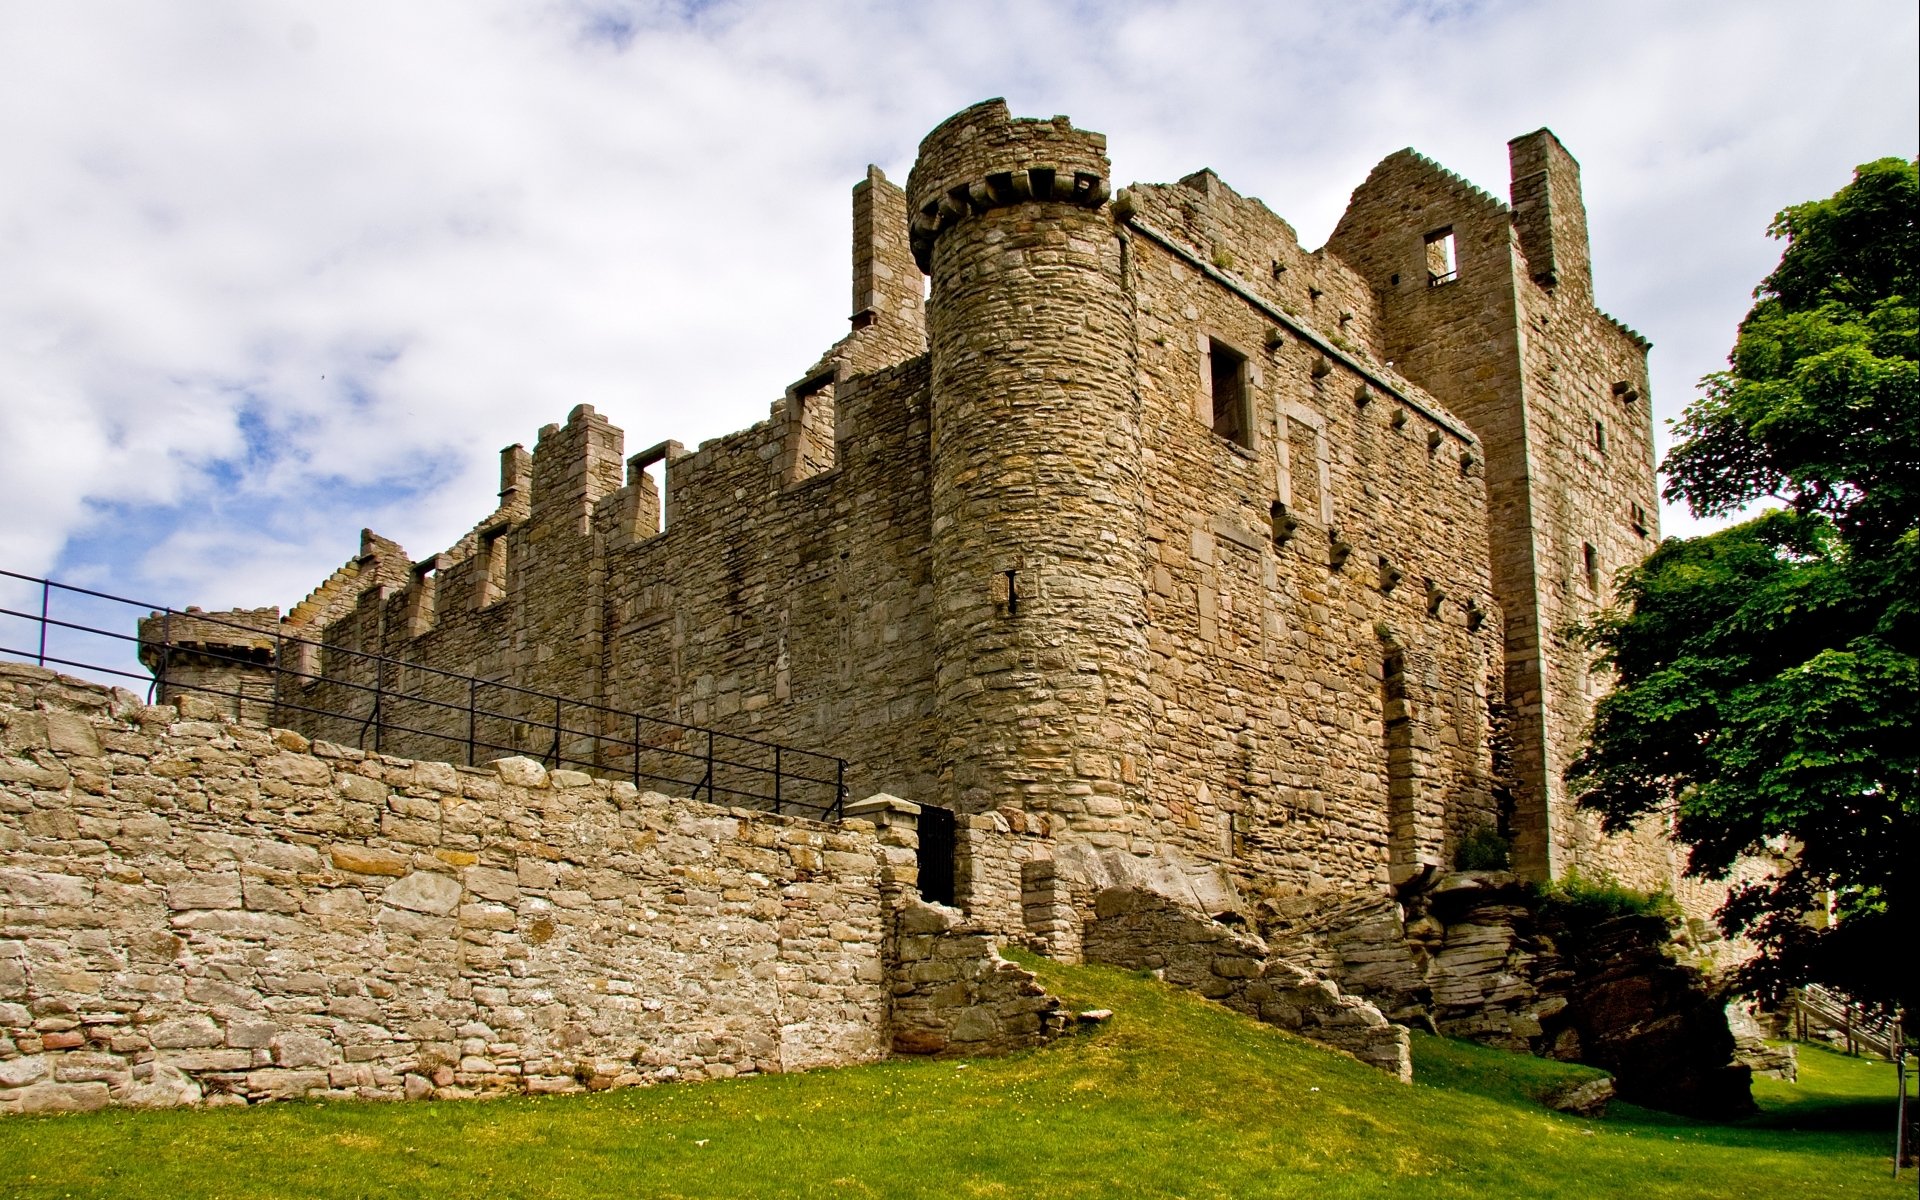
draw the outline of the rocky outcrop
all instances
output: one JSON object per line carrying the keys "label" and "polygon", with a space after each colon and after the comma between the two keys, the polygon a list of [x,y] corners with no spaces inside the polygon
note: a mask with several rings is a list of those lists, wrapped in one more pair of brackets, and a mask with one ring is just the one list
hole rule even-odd
{"label": "rocky outcrop", "polygon": [[1704,1118],[1724,1118],[1753,1112],[1749,1068],[1733,1062],[1734,1040],[1725,1018],[1724,999],[1705,987],[1698,971],[1675,961],[1667,952],[1669,933],[1663,918],[1636,915],[1613,918],[1588,928],[1553,927],[1553,935],[1568,947],[1575,973],[1568,994],[1567,1021],[1580,1037],[1581,1061],[1614,1073],[1620,1098],[1637,1104]]}
{"label": "rocky outcrop", "polygon": [[1726,1026],[1734,1035],[1734,1061],[1758,1075],[1774,1079],[1785,1079],[1790,1083],[1799,1078],[1799,1056],[1790,1043],[1771,1043],[1766,1040],[1766,1030],[1745,1004],[1735,1002],[1726,1006]]}
{"label": "rocky outcrop", "polygon": [[1095,918],[1083,936],[1086,959],[1160,974],[1167,982],[1189,989],[1245,1014],[1349,1054],[1407,1083],[1413,1078],[1407,1029],[1388,1021],[1376,1006],[1295,964],[1271,957],[1264,940],[1195,912],[1158,893],[1134,888],[1109,888],[1095,896]]}
{"label": "rocky outcrop", "polygon": [[1573,1115],[1594,1118],[1604,1116],[1608,1105],[1616,1093],[1614,1081],[1609,1075],[1560,1088],[1543,1097],[1543,1102],[1552,1109]]}
{"label": "rocky outcrop", "polygon": [[1599,1066],[1614,1074],[1618,1096],[1637,1104],[1706,1118],[1751,1112],[1747,1067],[1736,1062],[1722,1004],[1697,971],[1672,957],[1668,924],[1660,917],[1632,916],[1582,923],[1557,913],[1521,877],[1505,872],[1458,872],[1402,898],[1374,895],[1271,898],[1256,904],[1256,919],[1274,953],[1375,1002],[1391,1019],[1508,1050]]}

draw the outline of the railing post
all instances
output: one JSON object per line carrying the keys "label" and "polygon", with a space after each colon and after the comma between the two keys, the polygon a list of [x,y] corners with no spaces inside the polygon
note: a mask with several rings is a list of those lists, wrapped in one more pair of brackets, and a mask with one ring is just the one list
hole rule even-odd
{"label": "railing post", "polygon": [[39,627],[38,647],[36,664],[44,668],[45,664],[51,581],[42,578],[42,600]]}
{"label": "railing post", "polygon": [[554,703],[552,755],[554,768],[559,769],[563,764],[561,749],[561,699],[556,695]]}
{"label": "railing post", "polygon": [[714,777],[714,732],[710,727],[706,731],[706,771],[705,780],[708,793],[708,804],[716,803],[714,786],[715,782]]}
{"label": "railing post", "polygon": [[375,693],[373,716],[375,738],[374,745],[375,753],[382,753],[383,733],[384,669],[385,665],[384,656],[376,656],[375,661],[376,668]]}
{"label": "railing post", "polygon": [[840,758],[836,758],[836,773],[835,796],[832,812],[833,816],[837,819],[843,816],[846,793],[844,780],[845,760]]}
{"label": "railing post", "polygon": [[477,678],[468,676],[466,759],[467,766],[475,766],[476,716],[476,698]]}
{"label": "railing post", "polygon": [[775,787],[773,799],[774,803],[773,811],[777,815],[782,812],[782,747],[776,743],[774,750],[774,781]]}
{"label": "railing post", "polygon": [[641,772],[640,768],[641,740],[641,716],[636,712],[633,717],[633,744],[631,765],[633,786],[638,790],[640,783]]}

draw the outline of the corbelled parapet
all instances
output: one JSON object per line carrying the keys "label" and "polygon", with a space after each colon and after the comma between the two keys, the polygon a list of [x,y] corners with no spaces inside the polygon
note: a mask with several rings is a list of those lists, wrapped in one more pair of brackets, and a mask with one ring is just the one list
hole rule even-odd
{"label": "corbelled parapet", "polygon": [[282,621],[278,606],[246,610],[232,610],[210,613],[191,606],[183,612],[155,613],[139,622],[139,654],[143,665],[157,672],[162,664],[162,655],[177,663],[191,657],[238,665],[272,663]]}
{"label": "corbelled parapet", "polygon": [[183,693],[199,693],[212,702],[215,709],[240,719],[262,721],[270,718],[274,692],[273,680],[282,626],[280,610],[275,607],[207,613],[191,607],[183,612],[154,613],[139,623],[139,658],[156,677],[158,703],[175,703]]}
{"label": "corbelled parapet", "polygon": [[1060,202],[1097,210],[1111,194],[1105,135],[1073,128],[1066,115],[1049,119],[1012,119],[1004,99],[996,98],[973,105],[946,120],[925,138],[908,182],[912,252],[922,271],[931,271],[932,248],[940,234],[968,217],[997,208],[1032,202]]}

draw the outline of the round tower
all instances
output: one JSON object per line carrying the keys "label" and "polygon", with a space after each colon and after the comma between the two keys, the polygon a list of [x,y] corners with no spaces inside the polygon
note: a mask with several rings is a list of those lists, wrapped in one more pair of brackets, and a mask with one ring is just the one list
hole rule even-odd
{"label": "round tower", "polygon": [[1103,135],[1074,129],[1066,117],[1015,121],[997,98],[958,112],[925,138],[907,185],[914,257],[930,277],[932,555],[936,611],[937,696],[945,802],[966,813],[1014,805],[1084,832],[1125,834],[1144,814],[1148,709],[1141,445],[1130,301],[1123,279],[1121,246],[1106,210],[1110,172]]}

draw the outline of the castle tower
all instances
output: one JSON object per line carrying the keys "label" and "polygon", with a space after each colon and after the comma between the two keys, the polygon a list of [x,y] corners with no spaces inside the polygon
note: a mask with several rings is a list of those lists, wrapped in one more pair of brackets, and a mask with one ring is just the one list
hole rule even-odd
{"label": "castle tower", "polygon": [[1605,683],[1562,631],[1610,602],[1613,575],[1650,554],[1657,538],[1657,495],[1645,339],[1595,308],[1580,166],[1550,130],[1540,129],[1510,141],[1510,206],[1408,148],[1387,156],[1356,191],[1327,247],[1366,276],[1380,302],[1387,359],[1470,424],[1486,448],[1493,586],[1505,619],[1505,696],[1510,716],[1512,793],[1507,808],[1517,868],[1539,879],[1555,877],[1580,863],[1638,880],[1616,846],[1601,853],[1596,823],[1577,813],[1563,778]]}
{"label": "castle tower", "polygon": [[1120,244],[1104,209],[1110,172],[1103,135],[1074,129],[1067,118],[1014,120],[997,98],[959,112],[925,138],[907,186],[914,258],[931,276],[931,498],[940,769],[945,802],[967,813],[1013,804],[1091,832],[1116,831],[1143,796],[1147,716],[1140,428],[1135,390],[1129,295],[1124,286]]}
{"label": "castle tower", "polygon": [[180,613],[156,613],[139,621],[139,656],[142,664],[156,676],[155,703],[176,705],[183,695],[194,694],[211,705],[213,710],[240,720],[264,724],[272,718],[276,701],[275,667],[281,621],[278,607],[210,613],[191,607]]}

